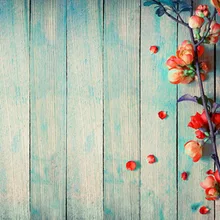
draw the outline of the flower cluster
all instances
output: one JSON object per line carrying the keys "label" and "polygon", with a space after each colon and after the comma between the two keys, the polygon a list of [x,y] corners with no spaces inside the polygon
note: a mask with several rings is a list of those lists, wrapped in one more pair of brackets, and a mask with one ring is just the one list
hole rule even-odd
{"label": "flower cluster", "polygon": [[[198,111],[194,116],[191,116],[191,120],[188,124],[188,126],[196,130],[195,133],[197,138],[199,139],[203,139],[207,138],[208,141],[210,134],[208,122],[204,109],[201,115]],[[202,150],[203,148],[198,141],[190,140],[184,145],[185,149],[185,153],[190,156],[193,160],[193,162],[197,162],[202,156]],[[211,117],[211,120],[216,130],[220,129],[220,113],[213,113]]]}
{"label": "flower cluster", "polygon": [[[204,109],[201,115],[198,111],[194,116],[191,116],[191,120],[188,124],[188,126],[196,130],[195,134],[198,139],[203,139],[207,137],[209,137],[209,127],[207,118]],[[220,113],[213,113],[211,116],[211,120],[213,123],[214,127],[218,130],[220,127]]]}
{"label": "flower cluster", "polygon": [[220,194],[220,176],[218,172],[219,171],[212,172],[214,171],[210,170],[207,173],[208,175],[203,182],[200,183],[201,187],[205,190],[206,199],[209,200],[217,200],[219,198]]}
{"label": "flower cluster", "polygon": [[[202,37],[206,38],[204,39],[204,43],[211,44],[215,44],[218,42],[220,34],[220,23],[219,25],[216,21],[212,21],[211,25],[209,26],[210,13],[207,5],[199,5],[196,10],[194,15],[189,18],[189,26],[194,30],[195,38],[195,39],[199,41]],[[207,20],[207,22],[204,21]]]}
{"label": "flower cluster", "polygon": [[[194,62],[195,55],[194,48],[191,42],[187,40],[186,40],[182,42],[182,43],[178,48],[177,53],[176,51],[176,56],[170,56],[166,62],[166,66],[167,66],[169,70],[168,77],[169,81],[173,84],[179,84],[179,83],[183,84],[187,84],[193,81],[196,77],[196,71],[195,67]],[[206,76],[208,72],[208,67],[206,63],[201,61],[200,66],[200,73],[203,80],[205,80]],[[204,47],[200,45],[200,46],[197,47],[198,56],[201,57],[204,52]]]}

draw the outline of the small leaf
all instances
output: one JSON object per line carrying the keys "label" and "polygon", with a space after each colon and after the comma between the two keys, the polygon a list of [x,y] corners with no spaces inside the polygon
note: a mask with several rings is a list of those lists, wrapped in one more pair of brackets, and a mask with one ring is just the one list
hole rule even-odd
{"label": "small leaf", "polygon": [[178,102],[187,101],[191,101],[197,103],[197,98],[199,97],[188,95],[190,94],[186,94],[182,96],[178,99],[177,103]]}
{"label": "small leaf", "polygon": [[[198,104],[203,105],[202,97],[197,97],[197,100]],[[204,96],[206,104],[208,103],[209,99],[206,95]]]}
{"label": "small leaf", "polygon": [[162,7],[159,7],[156,11],[155,13],[160,17],[164,15],[165,11],[166,10]]}

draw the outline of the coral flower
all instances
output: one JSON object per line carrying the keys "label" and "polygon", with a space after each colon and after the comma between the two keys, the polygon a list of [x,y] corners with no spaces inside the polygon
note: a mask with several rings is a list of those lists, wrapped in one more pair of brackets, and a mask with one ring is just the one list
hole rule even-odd
{"label": "coral flower", "polygon": [[220,14],[220,0],[211,0],[211,2],[218,12],[219,16]]}
{"label": "coral flower", "polygon": [[184,69],[180,67],[176,67],[178,68],[174,68],[170,70],[168,74],[168,78],[170,82],[170,83],[175,84],[179,84],[179,83],[183,84],[187,84],[194,80],[194,78],[193,77],[184,75]]}
{"label": "coral flower", "polygon": [[166,62],[166,66],[167,66],[169,70],[173,68],[175,68],[179,66],[179,67],[184,66],[186,65],[184,61],[180,59],[175,56],[171,56],[171,58],[170,56]]}
{"label": "coral flower", "polygon": [[212,172],[214,171],[210,170],[207,173],[208,175],[203,182],[200,183],[200,185],[205,191],[207,201],[208,200],[214,200],[218,199],[219,195],[220,195],[219,193],[220,185],[219,187],[220,181],[220,176],[218,172],[219,171]]}
{"label": "coral flower", "polygon": [[209,69],[208,70],[208,66],[205,62],[201,62],[200,65],[200,70],[205,73],[208,73]]}
{"label": "coral flower", "polygon": [[207,127],[208,125],[208,123],[204,109],[202,113],[203,114],[201,114],[197,112],[195,116],[191,116],[191,120],[188,124],[188,126],[194,129],[198,129],[203,127]]}
{"label": "coral flower", "polygon": [[220,127],[220,113],[216,113],[212,115],[212,118],[211,118],[217,129],[219,129]]}
{"label": "coral flower", "polygon": [[189,26],[194,29],[199,28],[201,28],[204,22],[204,19],[203,18],[196,15],[194,15],[190,17],[189,20]]}
{"label": "coral flower", "polygon": [[209,34],[213,36],[219,36],[220,32],[220,23],[219,25],[216,21],[212,21],[210,28]]}
{"label": "coral flower", "polygon": [[218,199],[219,197],[219,193],[217,189],[215,188],[209,188],[205,190],[206,198],[208,200],[213,200],[213,201]]}
{"label": "coral flower", "polygon": [[196,10],[195,13],[197,16],[202,17],[207,17],[208,16],[210,12],[209,13],[208,5],[199,5]]}
{"label": "coral flower", "polygon": [[207,176],[204,181],[200,183],[200,185],[203,189],[207,190],[206,189],[215,187],[216,183],[216,180],[214,176],[210,175],[211,176]]}
{"label": "coral flower", "polygon": [[194,59],[194,49],[192,43],[189,41],[186,40],[182,42],[182,43],[179,47],[176,53],[177,58],[178,58],[184,61],[186,65],[188,65],[192,63]]}
{"label": "coral flower", "polygon": [[203,55],[204,51],[204,46],[200,45],[197,47],[197,52],[199,57]]}
{"label": "coral flower", "polygon": [[199,130],[198,129],[195,133],[197,138],[200,139],[204,139],[206,136],[204,133]]}
{"label": "coral flower", "polygon": [[190,140],[192,141],[189,141],[184,145],[185,149],[185,153],[190,156],[193,160],[193,162],[195,162],[199,161],[202,156],[202,146],[196,141]]}
{"label": "coral flower", "polygon": [[209,44],[216,44],[218,42],[219,38],[220,37],[216,36],[209,35],[206,39]]}

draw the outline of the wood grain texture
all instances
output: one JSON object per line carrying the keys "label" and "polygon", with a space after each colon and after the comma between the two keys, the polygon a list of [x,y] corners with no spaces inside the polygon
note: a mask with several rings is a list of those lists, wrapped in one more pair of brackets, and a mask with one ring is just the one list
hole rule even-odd
{"label": "wood grain texture", "polygon": [[67,218],[83,220],[92,219],[103,219],[103,126],[103,75],[102,64],[103,32],[103,2],[99,0],[89,1],[91,0],[68,0],[68,34],[67,38],[68,48],[68,112],[68,148],[67,199]]}
{"label": "wood grain texture", "polygon": [[[197,111],[201,113],[204,108],[200,105],[189,102],[183,102],[178,104],[178,215],[179,219],[183,220],[194,219],[214,219],[214,203],[206,200],[204,190],[200,186],[200,182],[202,182],[206,176],[206,171],[213,168],[213,163],[210,157],[211,151],[212,153],[211,145],[207,144],[204,146],[203,157],[199,162],[195,163],[192,160],[189,156],[185,154],[184,145],[187,141],[192,140],[198,140],[195,135],[195,130],[187,126],[190,120],[190,116],[195,115]],[[213,46],[207,45],[205,53],[201,60],[207,61],[210,68],[209,76],[207,80],[204,82],[205,92],[208,97],[214,97],[214,76],[213,72],[214,66],[214,53]],[[198,82],[195,81],[190,84],[186,85],[179,85],[178,94],[178,98],[185,94],[189,94],[193,95],[200,97]],[[178,44],[181,44],[184,39],[190,40],[189,31],[184,27],[179,25],[178,32]],[[204,205],[207,206],[212,210],[209,215],[203,216],[199,213],[199,208]],[[181,178],[181,172],[188,172],[189,176],[187,181],[183,181]],[[208,2],[204,0],[205,1],[198,1],[194,2],[194,7],[196,7],[200,4],[208,4]],[[185,19],[188,18],[187,12]]]}
{"label": "wood grain texture", "polygon": [[28,1],[24,0],[18,1],[14,0],[8,1],[0,0],[0,74],[0,91],[0,163],[0,219],[29,219],[29,133],[29,66],[28,43],[29,30],[28,26],[29,18],[28,14],[29,6]]}
{"label": "wood grain texture", "polygon": [[31,5],[31,41],[30,50],[31,64],[30,84],[31,92],[31,219],[64,219],[66,214],[65,212],[66,192],[66,3],[62,0],[32,0]]}
{"label": "wood grain texture", "polygon": [[[141,162],[142,166],[141,173],[141,215],[146,219],[156,220],[163,219],[175,220],[177,215],[176,210],[176,137],[176,86],[169,83],[167,75],[168,71],[165,65],[166,59],[173,54],[175,54],[176,44],[176,37],[177,31],[176,24],[165,17],[159,19],[155,14],[155,10],[152,8],[142,7],[141,26]],[[147,163],[146,158],[150,154],[156,155],[157,163],[151,165]],[[169,117],[162,121],[158,116],[158,111],[166,111]],[[148,48],[153,45],[159,46],[159,52],[152,55]]]}
{"label": "wood grain texture", "polygon": [[104,30],[104,219],[139,219],[139,180],[140,172],[139,167],[135,172],[127,171],[125,166],[127,161],[135,159],[140,167],[139,140],[140,139],[139,132],[139,67],[139,23],[140,15],[139,0],[118,1],[116,0],[106,0],[105,5]]}

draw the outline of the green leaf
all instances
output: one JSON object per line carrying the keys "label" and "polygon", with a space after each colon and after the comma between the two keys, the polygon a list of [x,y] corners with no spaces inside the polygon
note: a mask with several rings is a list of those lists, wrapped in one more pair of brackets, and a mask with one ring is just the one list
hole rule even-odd
{"label": "green leaf", "polygon": [[[198,104],[203,105],[202,97],[197,97],[197,100]],[[204,96],[206,104],[208,103],[209,99],[206,95]]]}

